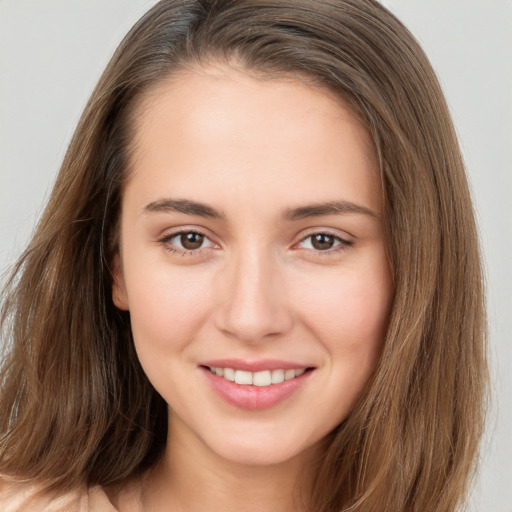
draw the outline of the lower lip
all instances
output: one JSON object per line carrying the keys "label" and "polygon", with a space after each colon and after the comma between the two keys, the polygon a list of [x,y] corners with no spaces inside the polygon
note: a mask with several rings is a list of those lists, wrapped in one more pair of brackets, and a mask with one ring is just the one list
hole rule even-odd
{"label": "lower lip", "polygon": [[279,404],[289,397],[301,388],[312,373],[311,369],[299,376],[284,382],[267,386],[241,385],[223,378],[213,373],[207,368],[202,367],[201,369],[216,393],[229,404],[242,409],[251,410],[261,410],[270,408]]}

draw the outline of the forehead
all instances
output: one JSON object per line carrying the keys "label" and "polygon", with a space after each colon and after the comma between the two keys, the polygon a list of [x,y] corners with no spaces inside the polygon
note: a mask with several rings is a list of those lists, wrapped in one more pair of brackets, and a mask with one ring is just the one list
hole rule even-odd
{"label": "forehead", "polygon": [[370,201],[374,209],[379,194],[378,177],[373,150],[366,130],[360,121],[334,93],[327,89],[290,76],[277,79],[264,78],[227,66],[211,66],[183,71],[156,86],[141,102],[134,117],[135,139],[131,180],[138,180],[138,186],[146,189],[171,186],[178,193],[191,193],[186,184],[196,187],[194,194],[198,194],[200,188],[213,192],[227,186],[241,193],[268,193],[277,186],[286,186],[280,192],[283,199],[292,199],[293,193],[291,186],[302,184],[310,189],[312,201],[323,201],[327,190],[352,190],[353,199],[363,204]]}

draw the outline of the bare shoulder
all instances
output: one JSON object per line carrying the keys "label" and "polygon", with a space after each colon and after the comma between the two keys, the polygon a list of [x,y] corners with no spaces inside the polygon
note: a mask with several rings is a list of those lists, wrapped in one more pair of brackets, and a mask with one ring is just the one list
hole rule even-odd
{"label": "bare shoulder", "polygon": [[45,491],[41,486],[27,480],[0,475],[0,512],[117,512],[101,488],[97,487],[88,489],[85,485],[64,493],[50,492]]}

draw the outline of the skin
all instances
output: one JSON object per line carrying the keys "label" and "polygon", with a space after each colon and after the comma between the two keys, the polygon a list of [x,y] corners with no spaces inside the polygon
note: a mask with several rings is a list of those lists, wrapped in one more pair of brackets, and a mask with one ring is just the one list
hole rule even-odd
{"label": "skin", "polygon": [[[302,510],[298,488],[307,496],[312,477],[306,470],[322,454],[321,440],[348,416],[376,367],[386,329],[392,292],[381,221],[382,201],[378,172],[365,128],[331,92],[295,79],[265,80],[228,66],[207,66],[175,75],[144,99],[137,117],[133,169],[123,191],[119,252],[114,261],[113,299],[119,309],[129,310],[137,353],[148,378],[170,406],[169,436],[165,456],[144,482],[143,492],[126,489],[114,498],[120,510],[136,510],[136,502],[153,511],[174,510],[200,511],[217,510]],[[251,362],[266,359],[290,361],[313,369],[297,391],[270,408],[253,411],[230,405],[211,388],[201,365],[204,361],[231,357]],[[221,214],[221,219],[158,207],[169,198],[203,203]],[[352,205],[347,209],[290,219],[286,210],[343,200]],[[200,247],[185,253],[180,230],[204,234]],[[313,244],[312,234],[324,234],[320,249]]]}

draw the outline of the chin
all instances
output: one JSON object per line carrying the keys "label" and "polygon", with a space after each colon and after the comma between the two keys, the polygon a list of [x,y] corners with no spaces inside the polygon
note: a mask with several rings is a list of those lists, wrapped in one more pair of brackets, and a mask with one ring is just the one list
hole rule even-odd
{"label": "chin", "polygon": [[233,436],[226,440],[212,439],[212,444],[208,443],[210,449],[223,459],[236,464],[251,466],[270,466],[283,464],[297,460],[307,459],[318,450],[322,440],[306,440],[303,435],[299,439],[289,435],[289,432],[281,432],[276,435],[265,436],[265,435],[247,432],[246,435]]}

